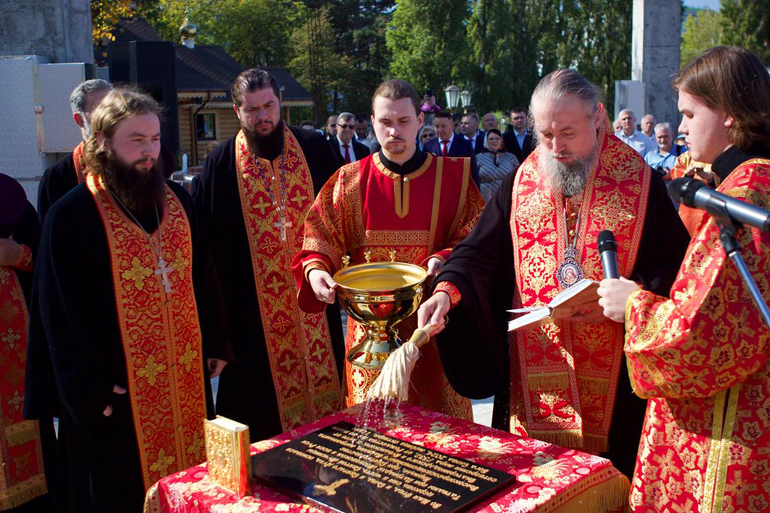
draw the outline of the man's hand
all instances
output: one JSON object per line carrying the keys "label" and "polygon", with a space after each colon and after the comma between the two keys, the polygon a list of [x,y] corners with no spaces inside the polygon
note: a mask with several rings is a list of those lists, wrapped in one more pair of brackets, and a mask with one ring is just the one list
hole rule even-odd
{"label": "man's hand", "polygon": [[433,276],[437,275],[443,265],[441,260],[439,258],[433,257],[428,262],[427,268],[427,272],[428,276]]}
{"label": "man's hand", "polygon": [[445,317],[450,308],[450,300],[449,295],[444,292],[438,292],[421,305],[418,311],[418,327],[422,327],[429,331],[432,336],[442,332],[445,326]]}
{"label": "man's hand", "polygon": [[330,304],[335,302],[336,296],[335,290],[338,286],[329,273],[321,269],[312,269],[308,274],[308,280],[315,295],[318,300]]}
{"label": "man's hand", "polygon": [[571,315],[564,320],[571,322],[577,322],[593,324],[599,324],[606,321],[606,319],[603,314],[603,311],[598,302],[592,302],[579,305],[574,307]]}
{"label": "man's hand", "polygon": [[623,323],[625,319],[625,311],[629,295],[640,289],[639,284],[621,277],[620,279],[605,279],[600,282],[598,293],[600,295],[599,304],[603,309],[603,312],[606,317],[618,323]]}
{"label": "man's hand", "polygon": [[206,360],[206,364],[209,378],[212,379],[220,375],[222,371],[228,362],[226,361],[214,358],[209,358]]}
{"label": "man's hand", "polygon": [[5,266],[9,266],[18,259],[21,251],[21,246],[13,240],[5,238],[0,238],[0,265]]}
{"label": "man's hand", "polygon": [[[113,393],[120,395],[126,394],[127,390],[117,385],[113,385]],[[110,404],[103,411],[103,415],[106,417],[110,417],[113,412],[113,408],[111,404]]]}

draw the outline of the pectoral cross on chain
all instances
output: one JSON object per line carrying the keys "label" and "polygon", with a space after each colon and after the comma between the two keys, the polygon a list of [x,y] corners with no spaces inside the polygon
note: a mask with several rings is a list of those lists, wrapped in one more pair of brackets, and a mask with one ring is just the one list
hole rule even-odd
{"label": "pectoral cross on chain", "polygon": [[281,214],[280,222],[276,222],[272,225],[278,229],[280,226],[281,234],[281,241],[287,241],[286,232],[286,228],[293,227],[293,223],[289,221],[286,221],[285,217]]}
{"label": "pectoral cross on chain", "polygon": [[155,270],[154,274],[160,276],[166,293],[170,293],[172,289],[171,283],[169,277],[169,273],[174,271],[173,267],[167,264],[165,260],[161,256],[158,261],[158,269]]}

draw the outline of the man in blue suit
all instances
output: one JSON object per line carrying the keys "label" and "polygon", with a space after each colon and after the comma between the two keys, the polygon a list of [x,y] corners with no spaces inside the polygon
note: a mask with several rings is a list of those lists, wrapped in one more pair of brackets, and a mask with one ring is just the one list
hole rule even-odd
{"label": "man in blue suit", "polygon": [[464,137],[455,133],[451,114],[445,111],[442,111],[435,114],[434,119],[434,126],[436,127],[437,137],[427,142],[423,148],[423,150],[438,156],[451,157],[465,157],[471,159],[472,175],[474,183],[479,186],[478,171],[474,149],[469,141]]}
{"label": "man in blue suit", "polygon": [[484,144],[486,133],[480,130],[479,129],[480,118],[478,114],[474,112],[469,112],[471,113],[464,114],[461,121],[461,131],[464,135],[466,139],[470,142],[475,154],[479,154],[485,150]]}

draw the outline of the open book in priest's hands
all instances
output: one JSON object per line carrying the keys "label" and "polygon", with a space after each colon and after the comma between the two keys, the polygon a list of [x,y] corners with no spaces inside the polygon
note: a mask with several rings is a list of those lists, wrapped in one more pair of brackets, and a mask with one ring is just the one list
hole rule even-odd
{"label": "open book in priest's hands", "polygon": [[599,299],[598,290],[599,282],[593,280],[583,279],[561,292],[553,298],[548,305],[544,306],[507,310],[513,314],[525,314],[510,321],[508,325],[508,331],[513,331],[527,327],[535,326],[548,321],[566,318],[571,316],[575,307],[589,303],[596,303]]}

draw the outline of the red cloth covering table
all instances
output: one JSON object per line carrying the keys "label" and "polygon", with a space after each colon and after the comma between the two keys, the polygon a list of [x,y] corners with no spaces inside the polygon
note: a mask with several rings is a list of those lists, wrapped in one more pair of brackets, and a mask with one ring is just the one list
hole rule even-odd
{"label": "red cloth covering table", "polygon": [[[342,421],[363,424],[384,434],[453,456],[505,471],[516,476],[516,483],[473,506],[472,511],[504,513],[561,511],[566,512],[591,513],[605,511],[623,511],[628,503],[629,483],[606,459],[490,428],[403,403],[383,411],[380,403],[375,403],[364,413],[365,403],[299,428],[291,430],[273,438],[252,444],[251,453],[256,454],[321,428]],[[234,494],[208,481],[207,465],[203,464],[161,479],[147,493],[144,513],[255,512],[305,512],[318,510],[262,485],[252,484],[253,495],[239,500]]]}

